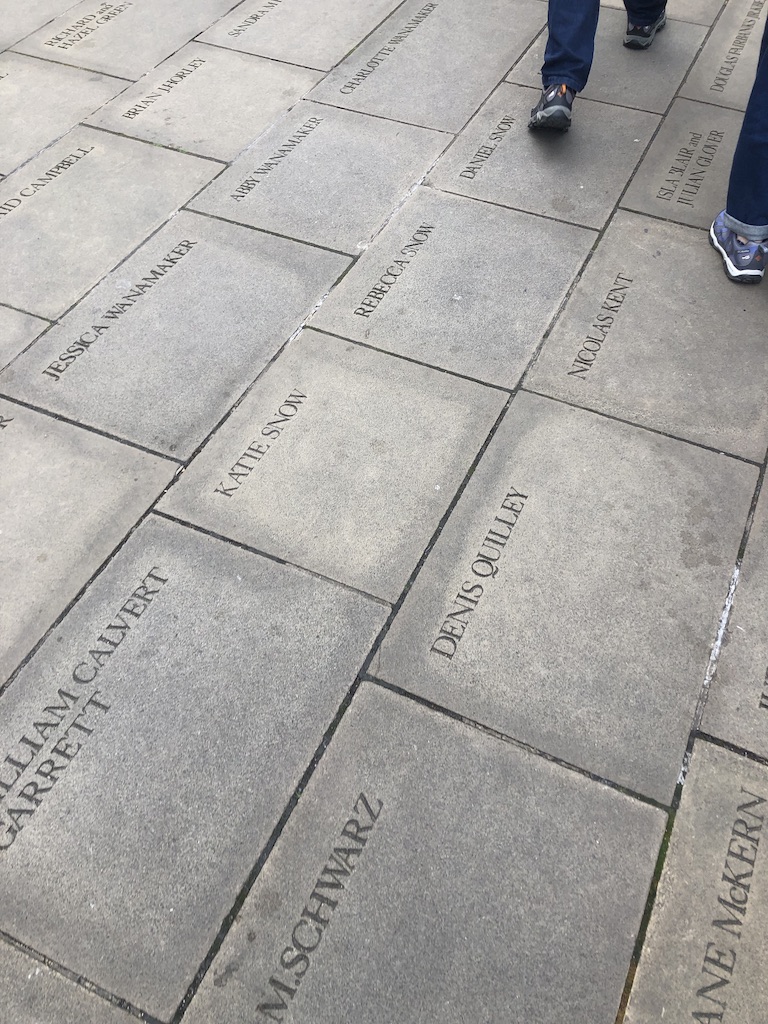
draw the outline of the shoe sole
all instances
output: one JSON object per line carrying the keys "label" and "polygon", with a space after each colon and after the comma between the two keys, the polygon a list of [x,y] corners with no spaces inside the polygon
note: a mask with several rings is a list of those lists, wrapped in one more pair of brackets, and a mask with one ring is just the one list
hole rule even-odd
{"label": "shoe sole", "polygon": [[571,126],[571,113],[567,108],[561,107],[553,107],[546,110],[539,111],[530,120],[528,126],[531,129],[538,130],[543,129],[545,130],[567,132]]}
{"label": "shoe sole", "polygon": [[734,266],[727,253],[720,244],[714,231],[714,225],[709,230],[710,245],[722,256],[725,272],[730,280],[740,284],[759,284],[763,277],[763,272],[759,271],[748,271],[740,270]]}
{"label": "shoe sole", "polygon": [[666,14],[663,21],[657,27],[651,37],[646,40],[637,37],[625,35],[623,46],[632,49],[642,50],[650,48],[655,38],[656,34],[664,29],[666,25]]}

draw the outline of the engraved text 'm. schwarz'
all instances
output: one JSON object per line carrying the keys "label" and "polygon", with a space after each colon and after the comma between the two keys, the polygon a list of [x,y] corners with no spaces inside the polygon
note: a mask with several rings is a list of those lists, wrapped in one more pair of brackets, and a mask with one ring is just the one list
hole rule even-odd
{"label": "engraved text 'm. schwarz'", "polygon": [[12,212],[20,206],[24,199],[32,198],[40,190],[56,179],[63,172],[93,151],[95,146],[87,148],[81,147],[67,156],[34,181],[20,190],[15,197],[11,197],[0,205],[0,216],[5,216]]}
{"label": "engraved text 'm. schwarz'", "polygon": [[434,225],[426,225],[422,224],[396,257],[361,301],[360,305],[353,311],[357,315],[365,317],[370,316],[418,252],[420,247],[427,241],[430,234],[434,229]]}
{"label": "engraved text 'm. schwarz'", "polygon": [[[765,816],[755,811],[768,800],[742,787],[740,793],[750,798],[736,805],[737,816],[731,828],[717,902],[716,915],[711,926],[726,935],[716,936],[706,944],[701,971],[706,981],[695,993],[696,1005],[690,1016],[698,1024],[724,1024],[726,1018],[728,986],[731,982],[747,913],[755,864]],[[728,945],[729,937],[736,940],[736,945]]]}
{"label": "engraved text 'm. schwarz'", "polygon": [[515,118],[508,114],[503,117],[489,137],[488,141],[478,149],[465,168],[458,175],[463,178],[474,179],[478,172],[498,147],[499,143],[504,139],[505,135],[515,124]]}
{"label": "engraved text 'm. schwarz'", "polygon": [[365,81],[391,54],[395,52],[397,46],[404,42],[417,27],[439,6],[438,2],[433,2],[425,5],[396,35],[391,38],[387,44],[374,54],[354,76],[339,89],[342,94],[349,95]]}
{"label": "engraved text 'm. schwarz'", "polygon": [[274,169],[280,165],[280,161],[289,156],[304,139],[321,124],[324,119],[319,117],[311,117],[291,136],[283,143],[269,159],[253,171],[241,182],[229,197],[236,201],[240,201],[258,185]]}
{"label": "engraved text 'm. schwarz'", "polygon": [[156,89],[158,90],[146,95],[144,99],[120,116],[128,119],[132,119],[138,116],[156,101],[163,98],[163,94],[169,93],[174,87],[185,79],[206,62],[205,58],[195,58],[176,72]]}
{"label": "engraved text 'm. schwarz'", "polygon": [[[256,1011],[261,1017],[281,1023],[289,1006],[288,1000],[292,1000],[311,965],[311,956],[318,947],[344,890],[384,806],[381,799],[370,800],[361,792],[353,806],[355,816],[348,819],[337,840],[291,933],[290,942],[280,953],[278,971],[270,977],[264,992],[264,1000],[257,1005]],[[328,892],[336,894],[334,899]]]}
{"label": "engraved text 'm. schwarz'", "polygon": [[109,711],[110,705],[102,701],[102,691],[90,687],[109,660],[168,580],[154,566],[144,577],[99,636],[87,655],[71,670],[70,681],[58,689],[55,697],[37,713],[11,751],[0,763],[0,852],[9,849],[60,777],[93,733],[98,719]]}
{"label": "engraved text 'm. schwarz'", "polygon": [[[227,480],[222,480],[214,490],[214,494],[220,494],[231,498],[249,476],[253,470],[272,446],[272,444],[253,440],[227,473]],[[307,395],[294,389],[278,408],[272,418],[261,428],[260,436],[275,440],[280,437],[286,425],[296,414],[300,405],[307,399]]]}
{"label": "engraved text 'm. schwarz'", "polygon": [[501,514],[496,516],[471,566],[471,571],[475,579],[468,579],[462,585],[444,619],[437,636],[430,649],[430,653],[452,659],[478,605],[485,592],[487,584],[479,583],[479,579],[495,578],[499,570],[498,561],[528,498],[513,487],[509,490],[501,504]]}
{"label": "engraved text 'm. schwarz'", "polygon": [[47,40],[44,45],[65,50],[74,46],[122,13],[133,5],[132,0],[126,0],[126,2],[117,5],[109,3],[104,3],[93,13],[85,15],[52,38]]}
{"label": "engraved text 'm. schwarz'", "polygon": [[[197,241],[183,240],[140,280],[134,284],[133,288],[111,307],[102,314],[102,318],[113,321],[118,319],[139,299],[196,245]],[[110,324],[98,323],[91,325],[90,330],[86,330],[53,361],[41,373],[59,383],[61,377],[77,358],[89,351],[91,346],[110,328]]]}
{"label": "engraved text 'm. schwarz'", "polygon": [[744,21],[741,26],[716,75],[713,83],[710,87],[710,91],[723,93],[754,28],[758,21],[761,12],[766,0],[753,0]]}
{"label": "engraved text 'm. schwarz'", "polygon": [[614,323],[618,312],[625,299],[629,286],[634,280],[619,272],[616,277],[593,322],[586,337],[582,342],[579,350],[567,375],[583,380],[584,376],[591,368],[603,344],[610,329]]}

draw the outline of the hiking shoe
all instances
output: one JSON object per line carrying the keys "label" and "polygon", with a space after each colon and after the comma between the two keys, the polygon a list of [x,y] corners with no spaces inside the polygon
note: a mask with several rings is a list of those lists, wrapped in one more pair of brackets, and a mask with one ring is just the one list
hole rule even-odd
{"label": "hiking shoe", "polygon": [[532,129],[545,129],[567,131],[571,125],[572,109],[575,93],[570,87],[564,84],[555,84],[544,88],[537,104],[532,110],[528,127]]}
{"label": "hiking shoe", "polygon": [[725,272],[733,282],[758,284],[763,277],[765,264],[765,242],[740,241],[736,232],[726,227],[724,222],[725,210],[716,217],[710,229],[710,243],[722,256]]}
{"label": "hiking shoe", "polygon": [[633,49],[646,49],[650,47],[654,39],[657,32],[662,30],[666,24],[666,13],[664,11],[651,25],[637,25],[628,20],[625,37],[623,42],[624,46]]}

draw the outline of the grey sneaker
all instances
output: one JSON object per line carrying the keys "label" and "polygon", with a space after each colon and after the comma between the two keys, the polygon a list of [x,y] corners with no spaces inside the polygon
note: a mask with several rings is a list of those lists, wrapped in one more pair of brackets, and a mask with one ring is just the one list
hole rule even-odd
{"label": "grey sneaker", "polygon": [[666,24],[666,13],[664,11],[651,25],[637,25],[628,20],[627,28],[624,40],[624,46],[633,49],[646,49],[650,47],[655,37],[656,33],[662,30]]}
{"label": "grey sneaker", "polygon": [[570,87],[564,84],[554,84],[544,88],[537,104],[532,110],[528,126],[531,129],[544,129],[566,131],[571,127],[572,109],[575,93]]}

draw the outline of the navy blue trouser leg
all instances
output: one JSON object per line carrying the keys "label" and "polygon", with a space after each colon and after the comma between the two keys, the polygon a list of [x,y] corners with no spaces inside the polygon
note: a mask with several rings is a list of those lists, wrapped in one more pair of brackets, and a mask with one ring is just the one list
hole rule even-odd
{"label": "navy blue trouser leg", "polygon": [[731,170],[726,210],[726,225],[751,241],[759,241],[768,238],[768,22],[763,34],[759,61],[754,86],[748,103]]}
{"label": "navy blue trouser leg", "polygon": [[[579,93],[585,88],[593,60],[595,35],[600,11],[599,0],[549,0],[548,11],[548,38],[542,70],[542,81],[545,88],[553,84],[565,84]],[[667,0],[628,0],[625,4],[629,19],[636,24],[652,24],[665,8]]]}

